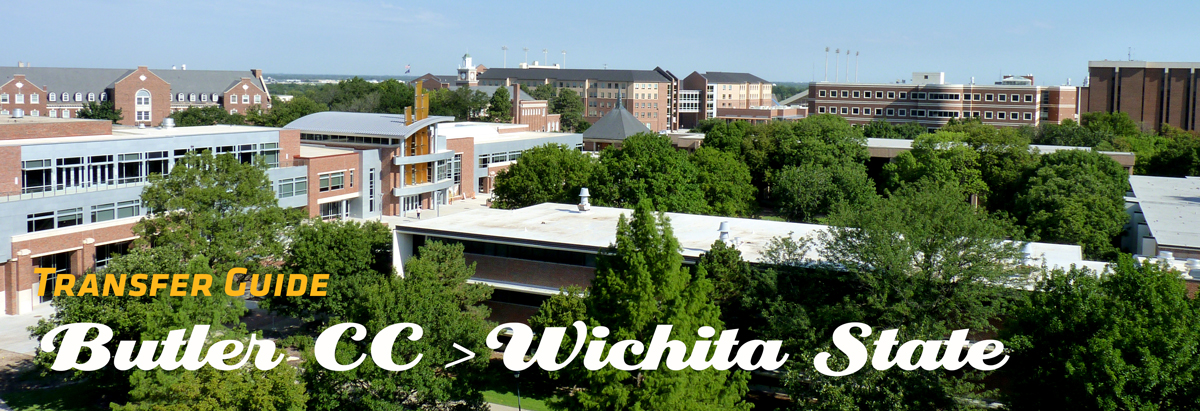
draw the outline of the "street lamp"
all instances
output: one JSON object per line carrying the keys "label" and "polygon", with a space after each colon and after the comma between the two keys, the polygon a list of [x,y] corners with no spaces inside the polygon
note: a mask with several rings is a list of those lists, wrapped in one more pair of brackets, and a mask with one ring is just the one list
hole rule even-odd
{"label": "street lamp", "polygon": [[517,387],[518,407],[518,411],[521,411],[521,401],[520,386],[520,382],[519,378],[520,372],[515,370],[514,374],[514,378],[518,381]]}

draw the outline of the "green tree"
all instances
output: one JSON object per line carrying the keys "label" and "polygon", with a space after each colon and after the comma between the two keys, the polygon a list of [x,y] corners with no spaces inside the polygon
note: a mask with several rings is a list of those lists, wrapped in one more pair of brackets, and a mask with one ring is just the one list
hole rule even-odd
{"label": "green tree", "polygon": [[747,122],[740,120],[730,123],[720,119],[707,119],[702,121],[698,127],[705,135],[702,146],[741,156],[742,152],[743,141],[747,130],[750,126]]}
{"label": "green tree", "polygon": [[111,100],[99,102],[89,102],[83,106],[84,107],[76,112],[76,118],[86,119],[109,120],[115,124],[123,119],[122,109],[115,108],[115,103]]}
{"label": "green tree", "polygon": [[[159,293],[155,296],[58,296],[52,301],[56,311],[49,318],[41,320],[29,330],[33,337],[40,340],[53,329],[63,325],[77,323],[94,323],[106,325],[113,331],[113,338],[105,347],[115,354],[119,341],[163,340],[171,329],[188,329],[198,324],[210,325],[212,334],[234,336],[245,335],[244,325],[238,320],[246,311],[242,299],[229,296],[222,292],[215,292],[211,297],[171,296],[167,293]],[[214,274],[214,284],[224,284],[225,273],[212,271],[204,257],[198,256],[185,260],[179,248],[167,246],[149,249],[134,247],[126,254],[114,257],[105,268],[105,272],[114,274],[161,273]],[[121,403],[130,391],[132,371],[120,371],[110,364],[100,370],[67,374],[70,378],[86,380],[88,384],[103,387],[113,394],[110,400]],[[35,362],[47,373],[57,354],[38,349]],[[59,334],[54,346],[60,346],[63,335]],[[80,281],[76,281],[75,292],[80,288]]]}
{"label": "green tree", "polygon": [[570,89],[563,89],[550,100],[550,112],[560,114],[560,122],[563,130],[572,130],[575,132],[582,132],[581,125],[585,131],[586,127],[580,124],[586,122],[583,118],[584,107],[581,97],[574,91]]}
{"label": "green tree", "polygon": [[669,137],[656,134],[640,133],[625,139],[620,149],[608,147],[601,153],[599,168],[592,174],[591,183],[593,197],[598,205],[620,207],[631,207],[645,200],[651,200],[654,207],[661,211],[688,213],[703,213],[709,210],[703,192],[697,182],[698,170],[688,159],[687,154],[674,148]]}
{"label": "green tree", "polygon": [[1142,127],[1131,119],[1127,113],[1118,111],[1113,113],[1103,112],[1091,112],[1082,114],[1081,119],[1081,124],[1085,127],[1094,132],[1115,136],[1128,136],[1141,134]]}
{"label": "green tree", "polygon": [[842,117],[830,114],[819,114],[796,122],[788,123],[779,122],[775,127],[790,127],[790,132],[775,132],[779,145],[777,153],[778,159],[775,163],[779,166],[812,163],[828,166],[848,162],[864,163],[869,157],[865,140],[861,129],[853,127]]}
{"label": "green tree", "polygon": [[[777,282],[780,302],[770,307],[771,334],[793,350],[784,381],[794,398],[812,398],[814,409],[955,409],[963,406],[958,400],[980,395],[976,374],[939,371],[912,372],[895,369],[879,371],[869,367],[846,377],[828,377],[815,372],[811,365],[816,352],[837,352],[830,341],[833,329],[847,322],[864,322],[876,330],[899,328],[898,340],[943,339],[953,330],[966,328],[979,333],[993,331],[992,322],[1004,313],[1015,292],[1005,286],[1023,284],[1029,273],[1013,267],[1024,261],[1023,244],[1005,240],[1016,232],[1010,224],[969,205],[957,187],[926,181],[902,188],[889,198],[858,207],[840,207],[829,217],[830,229],[819,235],[821,263],[804,260],[805,247],[783,247],[790,251],[770,253],[787,258],[770,258],[773,269],[778,270]],[[835,354],[833,369],[845,367],[845,357]]]}
{"label": "green tree", "polygon": [[1061,150],[1043,156],[1037,169],[1029,176],[1015,201],[1015,214],[1024,224],[1029,235],[1041,241],[1070,243],[1081,245],[1087,258],[1114,259],[1117,251],[1112,240],[1120,233],[1128,218],[1124,210],[1124,194],[1128,187],[1128,174],[1116,161],[1098,152],[1079,150]]}
{"label": "green tree", "polygon": [[344,315],[349,304],[345,291],[349,288],[343,285],[347,278],[362,275],[381,277],[393,275],[391,255],[392,237],[386,225],[378,222],[357,222],[349,220],[326,221],[311,219],[297,226],[290,236],[290,243],[284,258],[284,272],[310,275],[317,274],[330,274],[330,279],[326,289],[328,294],[324,297],[302,296],[265,296],[262,306],[270,310],[306,319]]}
{"label": "green tree", "polygon": [[941,131],[962,133],[963,142],[975,150],[978,155],[979,176],[987,187],[988,195],[983,198],[985,206],[991,211],[1002,211],[1012,214],[1014,207],[1013,203],[1017,194],[1022,188],[1025,176],[1038,165],[1039,157],[1029,146],[1029,139],[1014,128],[985,125],[979,118],[972,118],[944,127]]}
{"label": "green tree", "polygon": [[301,117],[318,112],[327,111],[327,107],[305,96],[296,96],[289,101],[279,100],[278,96],[272,96],[271,110],[252,109],[247,111],[247,121],[255,126],[282,127]]}
{"label": "green tree", "polygon": [[[180,370],[166,371],[159,369],[150,371],[134,370],[131,379],[133,388],[130,394],[130,402],[124,405],[111,404],[114,411],[184,411],[199,410],[222,411],[254,410],[275,411],[304,411],[308,398],[304,384],[298,382],[300,376],[295,368],[285,362],[271,369],[262,370],[249,366],[229,371],[221,371],[207,366],[195,371]],[[274,355],[287,353],[281,350]]]}
{"label": "green tree", "polygon": [[774,174],[771,184],[776,203],[777,211],[790,221],[815,223],[830,213],[839,205],[862,206],[878,198],[873,181],[869,177],[865,166],[859,163],[847,163],[825,166],[810,163],[795,167],[786,167]]}
{"label": "green tree", "polygon": [[[394,344],[391,351],[393,361],[399,364],[410,362],[418,355],[422,355],[421,363],[403,372],[388,371],[380,368],[372,361],[365,361],[352,371],[336,372],[317,366],[311,352],[305,352],[307,368],[303,375],[309,386],[309,410],[375,410],[422,409],[487,410],[480,388],[482,372],[492,352],[484,346],[485,337],[492,325],[486,321],[489,309],[479,304],[491,295],[490,287],[465,282],[474,275],[475,265],[464,262],[462,245],[430,242],[419,248],[418,255],[408,260],[403,267],[404,276],[353,276],[346,283],[349,304],[345,314],[330,323],[353,322],[366,326],[368,337],[360,341],[341,339],[336,350],[336,356],[343,364],[369,352],[372,338],[385,327],[402,322],[420,324],[424,335],[418,340]],[[478,354],[475,359],[454,366],[452,373],[443,370],[444,364],[460,359],[463,353],[452,347],[455,342]]]}
{"label": "green tree", "polygon": [[751,184],[751,175],[749,169],[733,154],[706,147],[702,147],[690,156],[691,163],[695,165],[698,173],[696,179],[712,214],[725,216],[746,217],[753,215],[756,207],[754,195],[757,189]]}
{"label": "green tree", "polygon": [[536,88],[531,88],[526,85],[521,85],[521,89],[524,91],[536,100],[543,100],[550,101],[558,94],[556,88],[551,84],[539,84]]}
{"label": "green tree", "polygon": [[[1145,161],[1144,173],[1149,175],[1179,177],[1188,176],[1200,176],[1200,135],[1165,124],[1163,124],[1161,132],[1165,141],[1161,150]],[[1143,163],[1140,152],[1139,154],[1138,163]]]}
{"label": "green tree", "polygon": [[396,114],[402,114],[407,107],[413,106],[415,97],[413,87],[407,84],[401,83],[394,79],[388,79],[378,84],[380,94],[378,106],[378,112]]}
{"label": "green tree", "polygon": [[775,271],[752,268],[743,258],[741,252],[734,246],[718,240],[714,242],[709,251],[701,256],[697,267],[704,270],[714,286],[710,296],[720,309],[722,322],[726,324],[738,324],[739,336],[743,341],[760,337],[763,332],[769,328],[765,311],[776,295]]}
{"label": "green tree", "polygon": [[[599,256],[595,278],[585,300],[586,314],[592,326],[604,325],[611,330],[609,341],[632,339],[648,342],[658,324],[673,325],[671,336],[689,346],[697,339],[695,332],[700,326],[711,326],[721,332],[720,309],[709,299],[713,286],[702,268],[693,273],[684,267],[680,247],[665,216],[655,216],[648,201],[637,204],[632,219],[619,218],[615,244]],[[579,370],[579,390],[573,395],[563,395],[551,405],[558,409],[586,410],[642,409],[649,410],[748,410],[751,406],[744,402],[748,373],[709,369],[701,371],[687,369],[676,371],[663,368],[651,371],[624,371],[609,367],[594,371]],[[641,359],[630,353],[625,360],[629,364],[638,363]],[[577,310],[566,309],[560,312],[578,314]]]}
{"label": "green tree", "polygon": [[586,186],[597,166],[597,162],[589,155],[573,148],[559,144],[547,144],[525,150],[521,155],[520,160],[496,176],[493,206],[506,209],[521,208],[546,202],[554,202],[568,204],[576,204],[579,200],[580,189]]}
{"label": "green tree", "polygon": [[512,98],[506,87],[498,87],[491,97],[487,111],[489,120],[493,122],[502,123],[508,123],[512,121]]}
{"label": "green tree", "polygon": [[951,184],[957,186],[965,195],[983,197],[987,196],[988,188],[982,177],[979,162],[979,152],[963,142],[967,136],[963,133],[940,131],[936,133],[924,135],[916,139],[911,150],[902,153],[884,167],[884,176],[887,188],[894,191],[904,186],[924,180],[931,180],[940,185]]}
{"label": "green tree", "polygon": [[174,119],[176,126],[184,127],[222,124],[237,125],[242,125],[246,124],[246,116],[239,114],[231,114],[221,107],[217,106],[207,106],[205,107],[190,107],[186,109],[172,113],[169,117]]}
{"label": "green tree", "polygon": [[1051,274],[1039,283],[1027,302],[1015,310],[1001,334],[1012,357],[998,372],[1012,383],[1006,401],[1011,409],[1045,410],[1135,410],[1197,409],[1200,405],[1195,381],[1200,378],[1200,306],[1190,297],[1177,272],[1151,263],[1139,263],[1123,254],[1112,267],[1114,272],[1101,276],[1084,268]]}
{"label": "green tree", "polygon": [[284,253],[284,237],[288,228],[299,222],[302,211],[279,207],[262,159],[256,159],[254,164],[247,164],[228,154],[214,156],[207,150],[201,153],[191,153],[179,159],[168,175],[152,174],[141,196],[142,205],[147,209],[147,217],[134,225],[133,232],[140,237],[134,244],[155,247],[172,247],[180,250],[185,261],[199,255],[208,258],[214,268],[221,271],[236,267],[247,267],[250,271],[271,269],[267,263],[281,261]]}

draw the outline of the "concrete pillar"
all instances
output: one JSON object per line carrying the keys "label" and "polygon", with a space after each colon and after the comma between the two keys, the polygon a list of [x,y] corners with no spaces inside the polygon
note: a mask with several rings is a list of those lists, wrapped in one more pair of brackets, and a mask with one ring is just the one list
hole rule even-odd
{"label": "concrete pillar", "polygon": [[17,254],[15,265],[15,272],[16,284],[13,289],[15,306],[9,312],[18,315],[27,313],[32,311],[33,305],[36,297],[34,287],[34,285],[38,280],[33,270],[33,259],[29,256],[33,253],[28,249],[21,249]]}

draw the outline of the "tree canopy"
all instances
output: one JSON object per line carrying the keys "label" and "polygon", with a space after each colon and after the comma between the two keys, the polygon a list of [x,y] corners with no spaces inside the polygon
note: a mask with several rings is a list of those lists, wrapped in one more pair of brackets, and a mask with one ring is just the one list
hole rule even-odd
{"label": "tree canopy", "polygon": [[82,108],[76,112],[76,117],[82,119],[110,120],[114,125],[123,119],[122,109],[115,108],[115,103],[111,100],[97,102],[88,102]]}
{"label": "tree canopy", "polygon": [[178,111],[171,114],[170,118],[174,119],[175,125],[181,127],[211,125],[219,124],[240,125],[244,125],[247,121],[247,116],[240,114],[233,114],[218,106],[208,106],[204,107],[190,107],[184,110]]}
{"label": "tree canopy", "polygon": [[1124,210],[1124,195],[1128,187],[1128,175],[1122,167],[1110,158],[1100,153],[1081,150],[1062,150],[1041,156],[1037,169],[1030,174],[1015,200],[1015,214],[1023,223],[1029,235],[1041,241],[1072,243],[1082,245],[1086,257],[1112,259],[1117,251],[1112,239],[1120,233],[1128,218]]}
{"label": "tree canopy", "polygon": [[546,202],[573,204],[578,203],[580,190],[585,187],[597,167],[597,162],[589,155],[573,148],[558,144],[548,144],[529,149],[523,152],[519,160],[496,176],[493,203],[495,207],[509,209],[525,207]]}
{"label": "tree canopy", "polygon": [[698,169],[688,160],[688,155],[675,149],[668,136],[640,132],[624,140],[620,149],[608,147],[601,153],[599,167],[592,176],[590,186],[597,205],[629,208],[645,200],[650,200],[656,209],[662,211],[689,213],[705,213],[709,208],[703,192],[697,183]]}

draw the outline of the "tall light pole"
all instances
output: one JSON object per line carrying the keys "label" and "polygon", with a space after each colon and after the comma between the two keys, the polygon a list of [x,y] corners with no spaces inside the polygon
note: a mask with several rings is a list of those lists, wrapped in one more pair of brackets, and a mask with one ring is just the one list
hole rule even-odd
{"label": "tall light pole", "polygon": [[855,52],[855,80],[856,84],[858,81],[858,77],[859,57],[859,52]]}
{"label": "tall light pole", "polygon": [[523,48],[525,54],[524,59],[526,66],[528,63],[528,53],[529,49],[526,47]]}
{"label": "tall light pole", "polygon": [[830,49],[831,48],[827,47],[825,49],[825,70],[824,81],[828,83],[828,53]]}
{"label": "tall light pole", "polygon": [[840,59],[840,48],[835,50],[835,54],[837,54],[837,56],[835,56],[835,83],[839,82],[840,76],[840,71],[839,67]]}
{"label": "tall light pole", "polygon": [[846,54],[847,58],[847,74],[846,81],[849,82],[850,78],[850,63],[849,65],[850,50],[847,50]]}
{"label": "tall light pole", "polygon": [[508,47],[506,46],[502,46],[502,48],[504,55],[504,68],[507,68],[507,62],[506,64],[507,58],[507,53]]}
{"label": "tall light pole", "polygon": [[543,49],[544,56],[543,63],[544,64],[548,65],[549,64],[548,59],[548,49]]}
{"label": "tall light pole", "polygon": [[566,58],[567,54],[566,50],[562,50],[563,60],[563,64],[562,68],[566,69]]}

